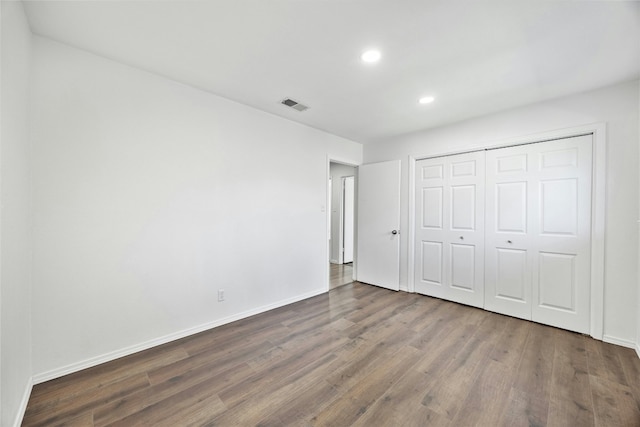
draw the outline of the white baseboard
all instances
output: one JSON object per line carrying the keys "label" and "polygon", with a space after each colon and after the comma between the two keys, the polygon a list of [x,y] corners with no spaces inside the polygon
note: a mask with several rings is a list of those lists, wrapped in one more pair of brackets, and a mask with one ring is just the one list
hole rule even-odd
{"label": "white baseboard", "polygon": [[323,288],[290,298],[210,322],[138,344],[131,346],[55,369],[34,375],[32,383],[37,384],[67,375],[88,368],[164,344],[220,326],[293,303],[319,295],[327,292],[327,288]]}
{"label": "white baseboard", "polygon": [[24,417],[28,403],[34,383],[31,377],[28,381],[24,391],[16,417],[14,421],[13,426],[20,427],[24,418]]}
{"label": "white baseboard", "polygon": [[637,346],[635,342],[610,336],[608,335],[604,335],[603,337],[603,341],[609,343],[629,348],[634,349],[636,349]]}

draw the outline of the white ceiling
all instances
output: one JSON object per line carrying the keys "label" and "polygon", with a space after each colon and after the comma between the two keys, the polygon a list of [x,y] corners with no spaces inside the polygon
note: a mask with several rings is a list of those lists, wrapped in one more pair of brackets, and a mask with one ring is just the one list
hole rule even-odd
{"label": "white ceiling", "polygon": [[[25,7],[33,32],[281,116],[364,144],[485,114],[640,77],[640,2],[609,1],[479,0],[223,0],[201,1],[26,1]],[[362,63],[359,55],[370,46],[382,51],[382,60],[373,66]],[[312,107],[299,113],[278,103],[287,96]],[[418,106],[417,98],[434,94],[436,102]]]}

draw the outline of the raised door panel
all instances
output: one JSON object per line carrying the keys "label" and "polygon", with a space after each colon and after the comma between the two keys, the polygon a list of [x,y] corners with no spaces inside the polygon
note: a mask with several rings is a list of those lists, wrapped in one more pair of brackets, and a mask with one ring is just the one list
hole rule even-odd
{"label": "raised door panel", "polygon": [[540,169],[542,170],[556,168],[562,168],[571,167],[576,168],[578,165],[578,161],[579,151],[577,147],[573,147],[565,149],[556,149],[552,147],[540,152],[539,156],[540,160]]}
{"label": "raised door panel", "polygon": [[538,272],[539,271],[537,283],[538,291],[538,305],[551,310],[559,310],[572,313],[576,312],[576,273],[575,269],[576,265],[576,256],[573,255],[539,252]]}
{"label": "raised door panel", "polygon": [[421,174],[421,179],[424,180],[436,179],[440,179],[444,178],[444,163],[439,160],[437,164],[429,165],[425,165],[420,168]]}
{"label": "raised door panel", "polygon": [[540,206],[541,222],[540,233],[547,235],[559,235],[576,236],[578,225],[578,180],[574,178],[561,179],[540,181]]}
{"label": "raised door panel", "polygon": [[496,248],[496,288],[495,297],[524,303],[527,301],[529,283],[527,279],[527,251],[502,248]]}
{"label": "raised door panel", "polygon": [[474,160],[452,161],[451,164],[451,178],[468,177],[475,177],[476,175],[477,163],[475,159]]}
{"label": "raised door panel", "polygon": [[466,291],[475,291],[477,286],[476,282],[475,267],[477,255],[476,256],[477,249],[475,245],[459,244],[451,244],[450,251],[450,267],[451,287]]}
{"label": "raised door panel", "polygon": [[442,265],[443,258],[442,255],[442,242],[435,242],[423,241],[422,244],[421,256],[422,260],[422,271],[421,278],[423,282],[438,286],[442,285],[443,270]]}
{"label": "raised door panel", "polygon": [[500,175],[504,176],[506,174],[527,173],[527,165],[528,153],[506,153],[506,155],[493,156],[493,162],[491,166],[493,169],[495,175]]}
{"label": "raised door panel", "polygon": [[427,229],[436,229],[441,230],[443,227],[443,187],[427,187],[422,189],[421,202],[420,204],[422,209],[422,228]]}
{"label": "raised door panel", "polygon": [[494,248],[487,249],[491,252],[487,254],[487,272],[485,288],[485,307],[489,310],[520,318],[531,319],[531,290],[530,275],[528,270],[529,262],[529,253],[526,249]]}
{"label": "raised door panel", "polygon": [[450,222],[451,226],[451,230],[458,231],[466,230],[473,231],[476,227],[476,194],[477,192],[476,185],[460,185],[451,187],[451,218]]}
{"label": "raised door panel", "polygon": [[495,186],[495,218],[496,222],[495,229],[498,233],[527,233],[527,201],[528,197],[527,188],[527,181],[521,182],[509,182],[497,183]]}

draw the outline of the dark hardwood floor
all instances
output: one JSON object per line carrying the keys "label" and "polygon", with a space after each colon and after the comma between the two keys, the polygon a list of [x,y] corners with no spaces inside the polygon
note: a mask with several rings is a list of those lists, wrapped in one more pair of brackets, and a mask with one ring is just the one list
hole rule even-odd
{"label": "dark hardwood floor", "polygon": [[581,335],[420,295],[394,292],[355,282],[335,289],[325,294],[35,386],[22,425],[117,426],[257,426],[471,426],[640,426],[640,361],[633,350],[603,343]]}

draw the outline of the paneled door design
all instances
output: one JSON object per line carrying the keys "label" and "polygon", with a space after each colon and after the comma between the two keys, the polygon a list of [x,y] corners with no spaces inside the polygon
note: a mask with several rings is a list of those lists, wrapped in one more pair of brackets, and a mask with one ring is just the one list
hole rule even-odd
{"label": "paneled door design", "polygon": [[416,292],[478,307],[483,307],[484,297],[484,177],[485,151],[421,160],[416,163],[416,192],[415,287]]}
{"label": "paneled door design", "polygon": [[589,333],[590,317],[590,254],[592,150],[592,135],[492,150],[486,153],[486,288],[485,309],[583,333]]}

